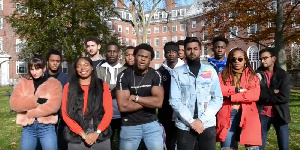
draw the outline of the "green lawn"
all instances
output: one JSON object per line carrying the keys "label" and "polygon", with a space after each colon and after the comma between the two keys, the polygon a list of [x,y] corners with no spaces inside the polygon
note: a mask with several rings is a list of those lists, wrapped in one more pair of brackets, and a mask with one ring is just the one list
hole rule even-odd
{"label": "green lawn", "polygon": [[[0,150],[15,150],[20,149],[20,140],[22,127],[16,125],[15,122],[15,118],[16,114],[14,113],[9,113],[7,116],[7,112],[9,112],[9,100],[7,96],[6,95],[6,91],[11,91],[13,87],[0,87],[0,119],[1,117],[0,126]],[[300,95],[300,91],[292,91],[291,94],[291,100],[290,107],[291,111],[292,121],[289,126],[290,128],[290,149],[293,150],[299,150],[300,148]],[[277,141],[275,132],[273,128],[271,128],[268,136],[268,140],[266,150],[274,150],[278,149],[277,146]],[[240,146],[240,149],[245,149],[244,146]],[[217,144],[218,150],[219,148],[219,144]]]}

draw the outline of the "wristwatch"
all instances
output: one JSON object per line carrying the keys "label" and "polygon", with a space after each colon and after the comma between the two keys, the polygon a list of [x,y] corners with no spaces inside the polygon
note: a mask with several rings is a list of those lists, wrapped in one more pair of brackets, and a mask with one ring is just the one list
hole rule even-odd
{"label": "wristwatch", "polygon": [[95,131],[99,134],[101,133],[101,130],[99,130]]}
{"label": "wristwatch", "polygon": [[135,100],[136,104],[138,102],[139,98],[138,94],[137,96],[136,94]]}

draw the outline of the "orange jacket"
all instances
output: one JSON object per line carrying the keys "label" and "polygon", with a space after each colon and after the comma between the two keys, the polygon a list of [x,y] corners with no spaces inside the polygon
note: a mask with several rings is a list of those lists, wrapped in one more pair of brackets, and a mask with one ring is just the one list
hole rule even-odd
{"label": "orange jacket", "polygon": [[218,142],[224,142],[226,138],[228,131],[230,127],[231,113],[231,102],[237,102],[241,104],[241,109],[242,113],[241,117],[241,121],[239,125],[242,129],[240,136],[240,143],[244,145],[258,145],[256,146],[262,145],[261,132],[261,126],[258,112],[255,101],[258,101],[260,93],[260,83],[258,78],[255,74],[250,80],[250,72],[247,67],[242,74],[240,86],[244,89],[248,90],[246,92],[236,93],[235,90],[235,86],[231,85],[232,81],[232,77],[228,78],[225,86],[222,79],[222,74],[219,75],[219,77],[222,93],[224,98],[222,107],[217,114],[217,125],[216,129],[217,139]]}

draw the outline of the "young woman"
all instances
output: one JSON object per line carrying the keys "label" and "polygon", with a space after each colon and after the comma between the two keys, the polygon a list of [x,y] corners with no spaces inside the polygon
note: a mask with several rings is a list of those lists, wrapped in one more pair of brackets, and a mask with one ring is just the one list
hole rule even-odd
{"label": "young woman", "polygon": [[261,136],[261,127],[259,119],[258,111],[255,102],[258,101],[260,93],[260,84],[259,80],[251,66],[245,51],[240,48],[235,48],[229,52],[227,62],[225,67],[223,71],[219,76],[220,83],[223,96],[223,104],[221,109],[217,114],[217,141],[221,142],[221,149],[229,149],[233,150],[238,149],[238,140],[242,144],[246,146],[247,149],[255,150],[259,148],[262,143]]}
{"label": "young woman", "polygon": [[16,122],[23,126],[22,136],[21,141],[21,150],[31,150],[36,149],[38,138],[41,144],[42,149],[53,150],[57,150],[57,138],[55,130],[55,125],[58,119],[57,112],[61,106],[62,94],[62,87],[60,82],[54,78],[45,78],[44,73],[46,69],[46,61],[40,56],[35,56],[30,59],[28,65],[29,73],[27,78],[21,78],[19,82],[15,88],[11,96],[10,101],[10,105],[13,110],[17,112]]}
{"label": "young woman", "polygon": [[109,125],[111,121],[113,114],[112,98],[109,89],[108,85],[104,82],[96,77],[93,68],[93,63],[91,59],[87,57],[81,57],[75,61],[74,65],[76,72],[72,77],[69,83],[66,84],[63,91],[62,112],[63,118],[67,125],[64,131],[65,138],[68,142],[68,149],[73,150],[98,149],[105,150],[111,150],[110,143],[111,130]]}

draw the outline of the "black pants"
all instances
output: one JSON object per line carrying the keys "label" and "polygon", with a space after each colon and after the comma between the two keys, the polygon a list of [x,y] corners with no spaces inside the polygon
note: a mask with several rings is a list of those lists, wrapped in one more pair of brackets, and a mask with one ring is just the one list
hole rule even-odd
{"label": "black pants", "polygon": [[[197,146],[199,150],[215,150],[216,148],[216,133],[215,126],[205,129],[200,135],[191,129],[191,131],[187,131],[179,129],[177,129],[177,149],[180,150],[194,150]],[[197,145],[195,144],[196,142],[197,144]]]}
{"label": "black pants", "polygon": [[165,130],[166,134],[166,144],[167,150],[175,150],[176,144],[176,133],[177,127],[176,129],[175,122],[173,121],[168,121],[160,123],[162,124]]}
{"label": "black pants", "polygon": [[[117,118],[119,119],[112,119],[111,121],[111,125],[110,123],[112,130],[112,135],[110,139],[111,147],[113,149],[119,149],[120,135],[121,125],[122,121],[121,118]],[[115,138],[115,134],[117,134],[116,136]],[[114,145],[116,146],[113,146]]]}

